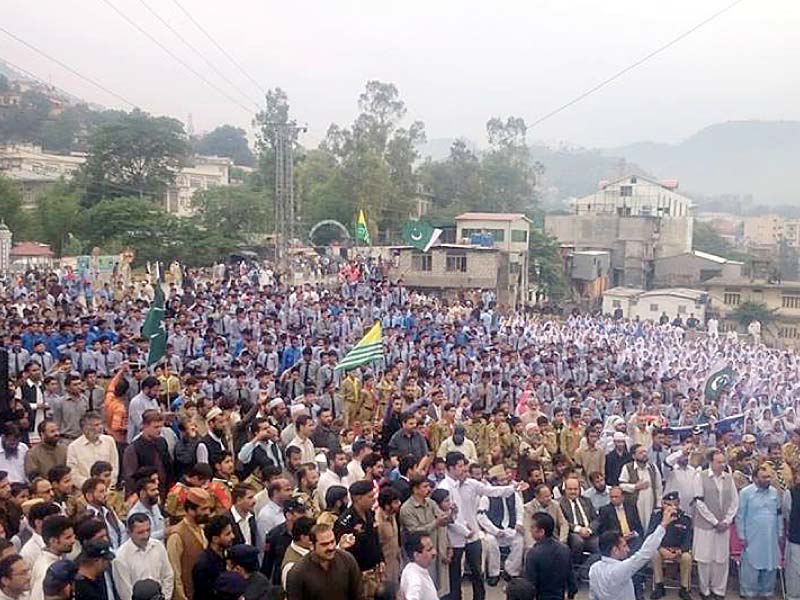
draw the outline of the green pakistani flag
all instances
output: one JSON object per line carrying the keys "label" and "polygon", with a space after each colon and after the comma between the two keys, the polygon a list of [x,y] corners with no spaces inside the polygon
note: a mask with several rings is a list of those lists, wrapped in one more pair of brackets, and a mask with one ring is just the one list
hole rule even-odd
{"label": "green pakistani flag", "polygon": [[733,369],[724,361],[720,361],[712,367],[710,373],[706,379],[704,387],[704,395],[706,399],[712,401],[716,400],[720,393],[728,386],[733,383],[734,375]]}
{"label": "green pakistani flag", "polygon": [[356,241],[362,243],[366,245],[371,245],[371,242],[368,228],[367,223],[363,209],[359,210],[356,227]]}
{"label": "green pakistani flag", "polygon": [[419,221],[407,221],[402,232],[402,237],[405,243],[418,249],[426,253],[436,242],[442,233],[441,229],[434,228],[427,223]]}
{"label": "green pakistani flag", "polygon": [[149,310],[145,321],[142,328],[142,336],[149,341],[149,350],[147,362],[148,366],[158,362],[166,354],[167,336],[167,332],[163,321],[165,309],[165,298],[160,281],[155,281],[155,296],[154,301]]}

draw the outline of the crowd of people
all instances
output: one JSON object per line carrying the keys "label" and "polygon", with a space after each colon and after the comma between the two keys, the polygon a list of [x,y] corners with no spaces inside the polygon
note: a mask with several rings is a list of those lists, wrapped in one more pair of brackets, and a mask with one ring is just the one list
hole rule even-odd
{"label": "crowd of people", "polygon": [[[593,599],[662,598],[669,573],[675,571],[682,600],[723,598],[735,584],[743,597],[771,597],[782,568],[789,598],[800,598],[800,439],[796,413],[800,376],[797,353],[719,334],[717,328],[663,319],[657,323],[578,313],[559,319],[497,306],[492,291],[473,291],[448,301],[412,292],[380,262],[356,260],[344,268],[336,285],[286,285],[279,270],[257,263],[204,271],[180,270],[180,280],[105,287],[86,295],[86,286],[59,272],[28,273],[5,285],[0,298],[0,332],[8,355],[10,396],[0,412],[0,600],[150,600],[358,599],[460,600],[465,576],[476,600],[503,580],[509,598],[571,599],[586,579]],[[165,290],[166,354],[148,366],[148,341],[140,334],[158,284]],[[335,367],[377,321],[383,327],[383,357],[343,372]],[[732,373],[725,385],[708,394],[705,383],[721,363]],[[736,567],[736,583],[728,582],[731,563]]]}

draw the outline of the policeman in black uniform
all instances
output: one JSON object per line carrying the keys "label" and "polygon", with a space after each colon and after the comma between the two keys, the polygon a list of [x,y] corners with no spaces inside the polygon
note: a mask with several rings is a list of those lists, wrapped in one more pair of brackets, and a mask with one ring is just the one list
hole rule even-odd
{"label": "policeman in black uniform", "polygon": [[691,586],[693,531],[692,521],[688,514],[680,510],[680,498],[677,490],[662,496],[662,506],[654,511],[650,521],[650,527],[645,537],[649,536],[661,522],[663,507],[670,505],[678,509],[676,519],[668,526],[658,552],[652,561],[654,580],[654,588],[651,596],[651,600],[658,600],[666,595],[663,580],[663,567],[664,561],[675,562],[679,564],[681,585],[679,596],[682,600],[693,600],[690,592]]}

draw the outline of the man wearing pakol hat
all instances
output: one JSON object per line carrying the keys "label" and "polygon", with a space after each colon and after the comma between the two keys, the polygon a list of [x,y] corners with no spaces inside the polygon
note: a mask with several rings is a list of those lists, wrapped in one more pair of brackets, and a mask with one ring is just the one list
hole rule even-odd
{"label": "man wearing pakol hat", "polygon": [[174,528],[167,540],[167,551],[174,574],[174,600],[186,600],[194,596],[193,592],[192,569],[196,563],[198,558],[207,545],[207,541],[201,526],[208,522],[211,512],[211,496],[206,490],[199,488],[191,488],[187,493],[184,505],[185,515],[181,522]]}
{"label": "man wearing pakol hat", "polygon": [[361,571],[364,588],[364,599],[373,598],[382,580],[384,567],[384,560],[378,532],[375,526],[375,517],[373,507],[375,500],[375,494],[372,481],[362,480],[350,485],[351,506],[343,513],[334,526],[334,532],[338,541],[346,534],[354,534],[356,539],[355,544],[348,550],[356,560]]}
{"label": "man wearing pakol hat", "polygon": [[658,600],[666,595],[663,582],[664,578],[664,561],[675,562],[679,563],[681,588],[678,596],[683,600],[691,600],[691,585],[693,524],[689,515],[680,510],[680,500],[678,492],[671,492],[663,496],[660,508],[655,510],[651,518],[651,525],[646,536],[651,535],[661,521],[665,507],[672,506],[676,511],[676,519],[667,525],[665,534],[657,552],[652,559],[653,571],[653,592],[651,596],[651,600]]}
{"label": "man wearing pakol hat", "polygon": [[115,556],[108,541],[91,541],[85,543],[77,560],[78,571],[75,577],[75,598],[81,600],[113,600],[109,595],[105,574],[109,569]]}
{"label": "man wearing pakol hat", "polygon": [[[487,583],[491,586],[497,585],[500,576],[501,556],[501,548],[508,548],[509,552],[505,565],[505,575],[510,578],[519,576],[521,572],[524,546],[524,508],[520,494],[515,493],[506,497],[481,497],[478,504],[477,522],[486,533],[487,567]],[[511,480],[507,470],[503,465],[495,465],[488,470],[489,483],[494,486],[507,486]]]}

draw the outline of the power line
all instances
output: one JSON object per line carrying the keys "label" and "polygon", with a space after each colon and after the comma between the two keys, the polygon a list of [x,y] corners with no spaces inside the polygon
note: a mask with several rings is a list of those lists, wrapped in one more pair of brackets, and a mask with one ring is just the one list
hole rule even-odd
{"label": "power line", "polygon": [[566,103],[538,118],[528,125],[528,130],[572,106],[594,93],[605,87],[617,79],[661,53],[733,8],[745,0],[735,0],[735,1],[713,14],[709,17],[679,35],[660,47],[623,69],[614,74]]}
{"label": "power line", "polygon": [[255,101],[235,83],[232,81],[220,70],[196,47],[191,43],[165,19],[160,15],[144,0],[139,0],[146,10],[151,14],[182,42],[186,46],[206,63],[210,69],[220,77],[240,94],[244,98],[255,105],[257,110],[261,109],[259,103]]}
{"label": "power line", "polygon": [[137,104],[120,95],[94,80],[84,75],[63,62],[9,31],[0,25],[0,31],[38,54],[53,62],[74,75],[130,106],[136,108]]}
{"label": "power line", "polygon": [[173,2],[183,13],[217,48],[262,94],[266,96],[266,89],[241,66],[239,62],[234,59],[208,32],[194,17],[190,12],[186,10],[178,0],[172,0]]}
{"label": "power line", "polygon": [[101,0],[107,5],[124,20],[161,49],[182,66],[197,77],[207,85],[216,91],[227,99],[241,108],[251,116],[253,112],[238,100],[230,95],[221,88],[209,80],[185,61],[174,53],[166,46],[146,30],[139,25],[126,14],[118,8],[109,0]]}

